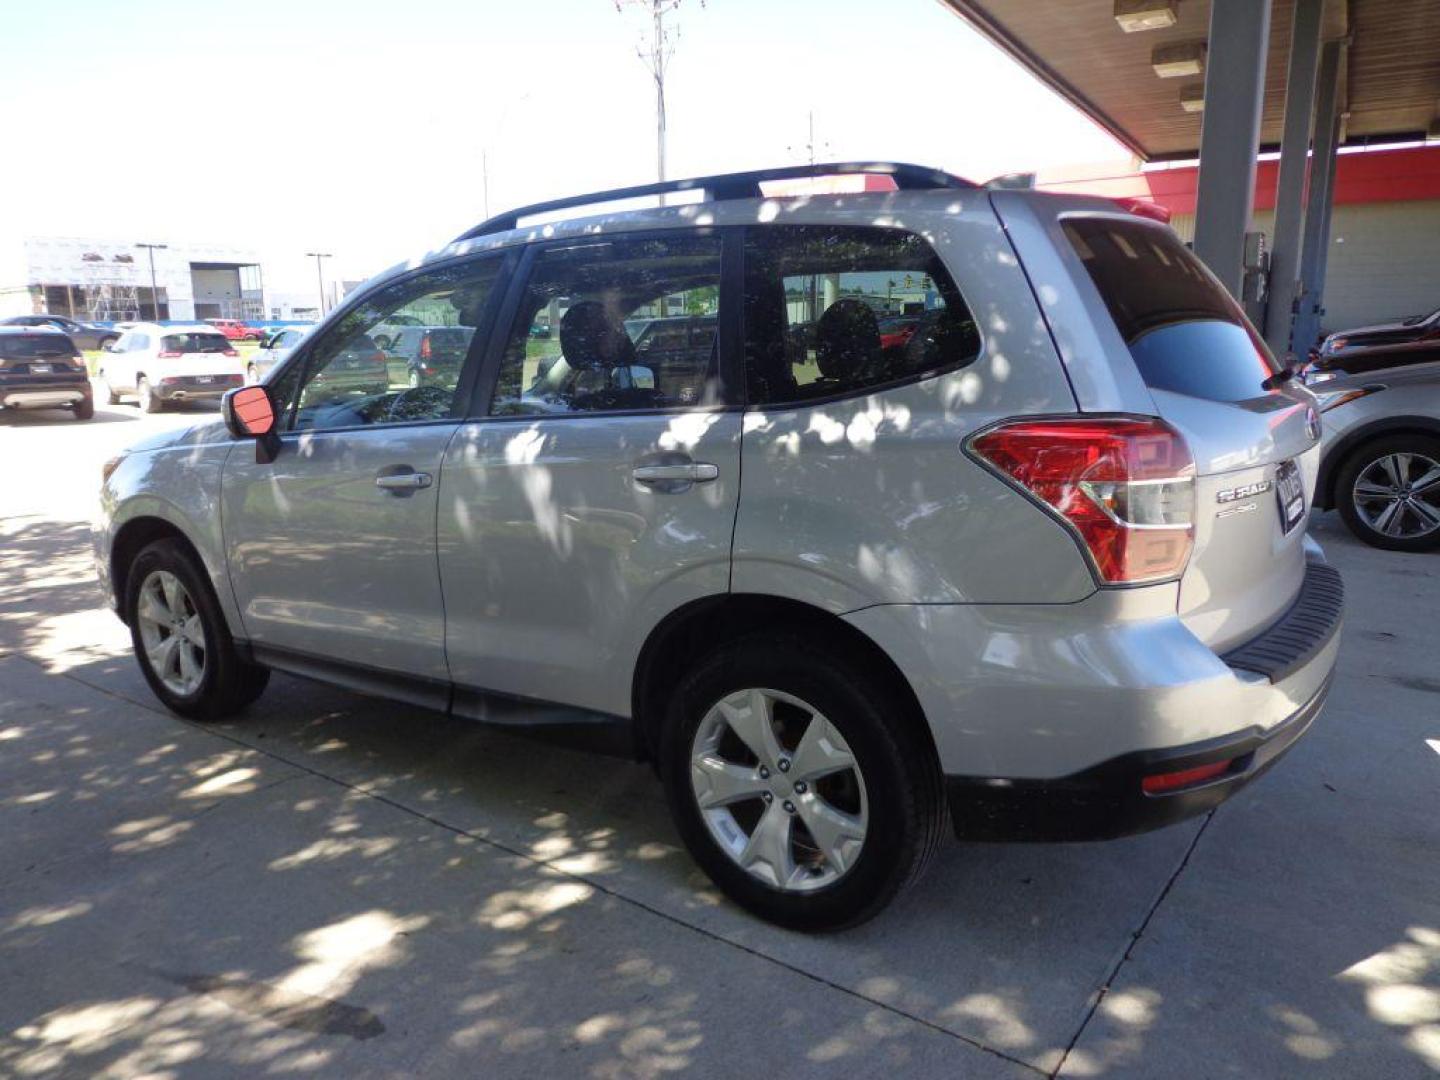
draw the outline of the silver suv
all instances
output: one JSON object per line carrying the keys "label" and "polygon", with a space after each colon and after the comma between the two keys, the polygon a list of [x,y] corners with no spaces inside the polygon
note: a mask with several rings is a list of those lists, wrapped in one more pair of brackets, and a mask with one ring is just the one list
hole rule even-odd
{"label": "silver suv", "polygon": [[[212,721],[243,710],[277,668],[487,722],[620,724],[663,779],[679,833],[702,868],[739,904],[775,922],[812,931],[855,924],[879,912],[933,856],[947,824],[967,839],[1095,839],[1153,828],[1212,808],[1263,771],[1307,729],[1326,696],[1339,639],[1341,582],[1304,531],[1320,453],[1314,397],[1277,365],[1228,295],[1167,228],[1103,200],[990,190],[914,165],[785,168],[603,193],[508,213],[362,287],[262,383],[227,397],[224,423],[159,437],[106,466],[98,565],[154,693],[177,714]],[[467,355],[433,382],[376,390],[343,373],[385,324],[464,327]],[[861,172],[891,176],[895,191],[769,198],[771,181]],[[685,316],[687,332],[662,350],[639,350],[628,329]],[[705,200],[606,213],[602,203],[661,192],[704,193]],[[914,316],[912,333],[883,333],[887,316]]]}

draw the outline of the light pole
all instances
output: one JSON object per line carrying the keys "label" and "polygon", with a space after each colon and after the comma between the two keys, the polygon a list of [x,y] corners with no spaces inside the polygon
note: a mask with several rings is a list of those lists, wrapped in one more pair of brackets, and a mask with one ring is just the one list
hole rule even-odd
{"label": "light pole", "polygon": [[317,279],[319,287],[319,300],[320,314],[322,319],[326,313],[326,309],[324,289],[323,266],[322,259],[332,257],[331,253],[308,252],[306,256],[316,258],[317,270]]}
{"label": "light pole", "polygon": [[143,243],[135,243],[136,248],[147,249],[152,287],[152,318],[158,322],[160,318],[158,291],[153,251],[158,249],[163,250],[169,246],[165,244]]}

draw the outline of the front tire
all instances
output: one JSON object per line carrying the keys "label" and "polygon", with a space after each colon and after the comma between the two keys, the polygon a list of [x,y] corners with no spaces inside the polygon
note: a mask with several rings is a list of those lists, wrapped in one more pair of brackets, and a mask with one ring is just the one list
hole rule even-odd
{"label": "front tire", "polygon": [[218,721],[240,712],[262,694],[269,680],[269,670],[245,661],[237,651],[205,573],[187,547],[173,538],[156,541],[141,551],[129,568],[123,612],[130,626],[136,657],[148,685],[166,707],[185,717],[202,721]]}
{"label": "front tire", "polygon": [[107,404],[113,406],[121,403],[121,396],[113,387],[110,383],[104,371],[100,371],[99,376],[105,388]]}
{"label": "front tire", "polygon": [[688,850],[717,886],[739,905],[769,921],[804,932],[833,931],[872,919],[921,875],[943,836],[946,816],[943,783],[932,747],[861,657],[824,649],[799,636],[765,634],[745,638],[715,650],[685,679],[671,699],[661,737],[660,767],[672,813]]}
{"label": "front tire", "polygon": [[1335,501],[1345,523],[1356,536],[1367,544],[1388,550],[1416,552],[1440,548],[1440,439],[1421,435],[1399,435],[1379,438],[1353,453],[1337,475]]}

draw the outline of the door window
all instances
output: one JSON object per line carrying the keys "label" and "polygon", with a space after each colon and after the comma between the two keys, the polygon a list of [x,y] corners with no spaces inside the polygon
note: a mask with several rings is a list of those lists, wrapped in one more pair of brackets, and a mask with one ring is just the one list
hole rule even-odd
{"label": "door window", "polygon": [[979,355],[980,339],[974,320],[945,268],[928,243],[913,233],[873,227],[765,226],[746,230],[745,322],[748,402],[752,405],[786,404],[854,393],[970,363]]}
{"label": "door window", "polygon": [[678,234],[661,238],[626,238],[539,249],[503,355],[490,415],[544,415],[685,408],[718,404],[718,327],[722,241],[718,235]]}
{"label": "door window", "polygon": [[[431,271],[380,290],[350,310],[316,342],[301,364],[291,366],[272,387],[292,430],[303,431],[441,420],[453,415],[458,384],[477,331],[483,324],[499,272],[500,259],[493,257]],[[396,323],[417,323],[425,332],[409,341],[392,340],[386,330]]]}

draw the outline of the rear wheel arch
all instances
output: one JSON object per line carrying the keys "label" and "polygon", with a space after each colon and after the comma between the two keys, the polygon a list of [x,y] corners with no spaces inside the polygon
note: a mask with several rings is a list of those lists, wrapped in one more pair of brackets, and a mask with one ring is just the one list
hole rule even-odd
{"label": "rear wheel arch", "polygon": [[899,705],[898,714],[912,728],[938,763],[938,751],[915,690],[891,657],[874,640],[836,614],[801,602],[765,594],[730,594],[691,602],[671,613],[652,630],[640,652],[633,675],[632,702],[637,758],[655,761],[668,699],[698,660],[726,644],[760,633],[798,634],[853,663],[862,666],[885,687]]}

